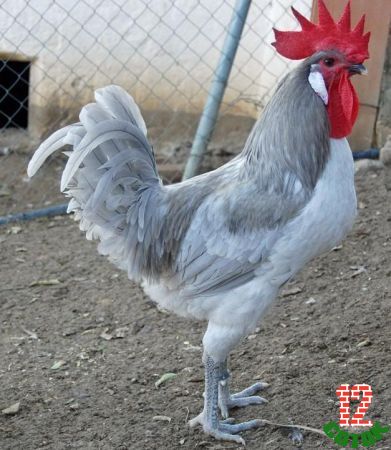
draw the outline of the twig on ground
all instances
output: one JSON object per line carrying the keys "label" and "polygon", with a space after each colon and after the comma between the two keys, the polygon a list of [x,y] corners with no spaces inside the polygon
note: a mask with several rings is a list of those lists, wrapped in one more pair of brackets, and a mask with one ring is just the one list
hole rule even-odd
{"label": "twig on ground", "polygon": [[318,429],[307,426],[302,425],[290,424],[283,424],[277,423],[264,419],[263,418],[263,422],[268,425],[285,428],[295,428],[304,430],[318,434],[319,434],[326,437],[326,435],[323,430]]}

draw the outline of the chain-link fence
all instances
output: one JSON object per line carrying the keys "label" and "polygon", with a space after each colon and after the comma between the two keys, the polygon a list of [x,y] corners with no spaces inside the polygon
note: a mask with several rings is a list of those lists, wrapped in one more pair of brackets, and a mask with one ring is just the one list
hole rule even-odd
{"label": "chain-link fence", "polygon": [[[0,4],[0,136],[14,129],[27,129],[31,135],[42,136],[75,119],[81,105],[91,101],[94,89],[112,83],[121,85],[133,95],[145,114],[150,136],[157,150],[160,162],[183,164],[189,152],[190,146],[232,15],[235,1],[231,0],[107,0],[3,0]],[[289,68],[291,62],[278,56],[270,44],[273,40],[272,27],[294,29],[298,27],[288,8],[293,5],[308,16],[312,0],[253,0],[225,95],[218,123],[221,132],[214,137],[223,141],[222,146],[242,145],[244,137],[236,138],[246,133],[259,108],[267,101],[274,86]]]}

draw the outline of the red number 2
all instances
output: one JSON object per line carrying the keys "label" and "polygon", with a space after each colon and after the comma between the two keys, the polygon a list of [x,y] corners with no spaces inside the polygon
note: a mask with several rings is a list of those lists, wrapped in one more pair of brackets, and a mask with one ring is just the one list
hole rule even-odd
{"label": "red number 2", "polygon": [[[355,426],[356,427],[362,426],[369,427],[373,425],[372,420],[364,420],[364,416],[370,405],[371,404],[373,395],[371,386],[364,384],[359,384],[355,385],[350,389],[350,385],[344,384],[337,388],[336,394],[340,401],[340,417],[339,422],[341,427]],[[351,400],[359,400],[361,391],[362,393],[362,399],[356,411],[351,420],[350,419],[350,404]]]}

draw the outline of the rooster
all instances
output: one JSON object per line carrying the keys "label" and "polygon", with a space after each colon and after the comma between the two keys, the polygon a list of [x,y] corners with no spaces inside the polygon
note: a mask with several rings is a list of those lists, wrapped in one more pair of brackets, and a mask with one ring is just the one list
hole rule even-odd
{"label": "rooster", "polygon": [[148,141],[146,125],[132,97],[119,87],[111,86],[95,91],[96,102],[85,106],[80,113],[80,122],[57,131],[41,144],[29,164],[28,175],[32,177],[48,156],[65,145],[73,147],[62,175],[61,188],[70,199],[68,212],[73,212],[87,238],[99,240],[98,250],[121,269],[127,271],[129,278],[141,283],[146,293],[162,307],[185,317],[209,321],[203,340],[203,361],[205,368],[204,408],[200,414],[190,421],[191,425],[201,424],[205,432],[216,438],[245,443],[238,433],[261,425],[263,421],[255,420],[234,424],[229,417],[230,408],[265,403],[264,398],[255,395],[267,385],[260,382],[236,394],[230,394],[227,359],[234,346],[256,327],[265,311],[283,286],[311,259],[337,245],[351,228],[356,214],[353,161],[347,140],[357,116],[358,98],[350,80],[351,75],[365,73],[364,60],[368,58],[369,33],[364,34],[365,15],[351,30],[349,2],[338,22],[334,21],[323,0],[319,0],[319,21],[316,25],[292,8],[293,13],[301,26],[301,32],[275,31],[275,49],[286,58],[303,61],[280,82],[271,100],[254,126],[241,153],[231,161],[216,170],[173,185],[163,186],[157,170],[153,150]]}

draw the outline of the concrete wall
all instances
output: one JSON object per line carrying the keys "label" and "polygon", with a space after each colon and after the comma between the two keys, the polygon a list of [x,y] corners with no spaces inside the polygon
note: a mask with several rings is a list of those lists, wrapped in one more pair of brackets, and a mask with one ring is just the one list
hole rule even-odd
{"label": "concrete wall", "polygon": [[[214,2],[195,0],[130,0],[121,7],[111,1],[83,0],[5,0],[0,7],[0,52],[11,53],[34,60],[31,71],[30,118],[31,130],[46,128],[56,116],[66,121],[80,105],[91,98],[93,89],[114,82],[128,89],[144,109],[195,112],[202,108],[206,94],[232,12],[235,0],[218,0]],[[237,114],[255,114],[254,100],[265,102],[277,81],[293,63],[278,57],[270,44],[273,40],[272,26],[292,29],[298,26],[288,8],[293,5],[307,16],[310,12],[311,0],[254,0],[227,91],[225,111]]]}

